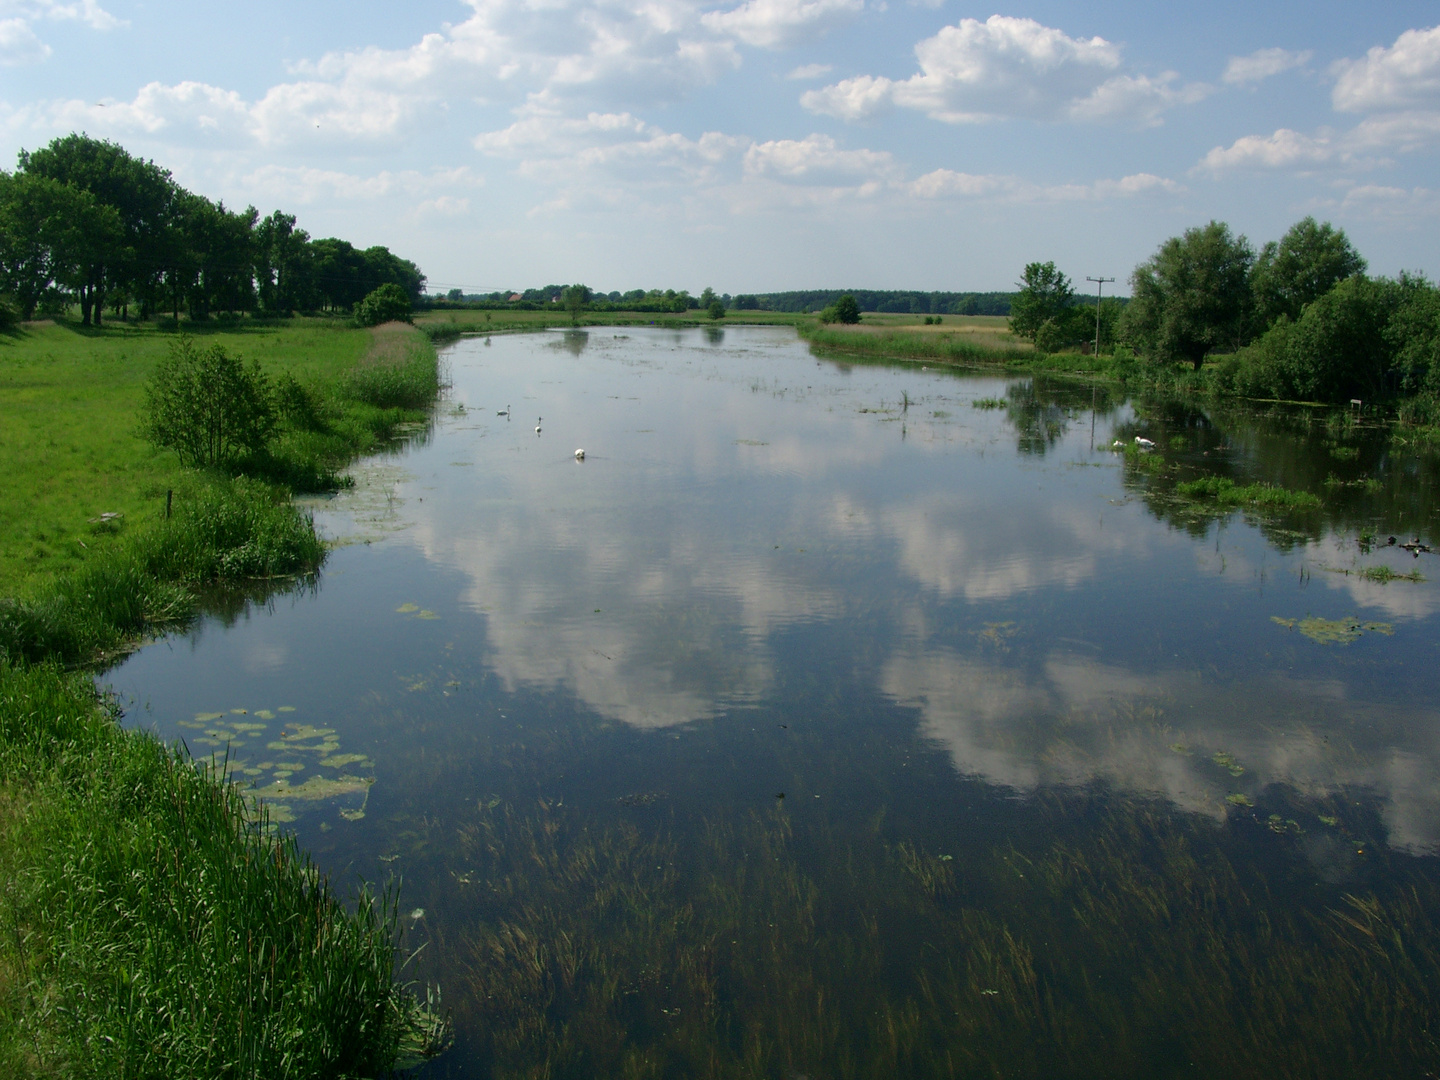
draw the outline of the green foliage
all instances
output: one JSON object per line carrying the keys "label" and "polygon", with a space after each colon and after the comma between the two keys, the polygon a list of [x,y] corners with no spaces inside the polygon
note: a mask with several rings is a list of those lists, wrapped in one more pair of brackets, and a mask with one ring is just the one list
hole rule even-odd
{"label": "green foliage", "polygon": [[[1058,270],[1053,262],[1033,262],[1025,266],[1019,286],[1020,290],[1011,303],[1010,324],[1013,333],[1028,338],[1044,351],[1057,351],[1068,330],[1065,320],[1074,298],[1074,290],[1068,278]],[[1039,338],[1043,329],[1054,349],[1039,345]]]}
{"label": "green foliage", "polygon": [[1384,338],[1392,353],[1391,360],[1392,369],[1399,388],[1403,393],[1423,395],[1432,400],[1440,399],[1440,290],[1423,278],[1404,275],[1399,279],[1400,300],[1383,333]]}
{"label": "green foliage", "polygon": [[711,320],[720,320],[725,318],[726,314],[726,309],[723,301],[717,297],[711,299],[706,309]]}
{"label": "green foliage", "polygon": [[1220,508],[1248,507],[1265,510],[1309,511],[1318,509],[1322,503],[1319,498],[1308,492],[1292,490],[1262,483],[1240,486],[1228,478],[1212,476],[1177,484],[1174,492],[1181,498],[1212,502]]}
{"label": "green foliage", "polygon": [[853,295],[847,293],[843,295],[832,305],[821,312],[819,320],[823,323],[837,322],[843,324],[851,325],[859,323],[861,319],[860,309]]}
{"label": "green foliage", "polygon": [[358,323],[363,326],[371,327],[392,321],[412,322],[412,307],[410,298],[401,287],[393,283],[387,283],[380,286],[364,297],[356,307],[355,316]]}
{"label": "green foliage", "polygon": [[1317,224],[1313,217],[1306,217],[1291,227],[1280,241],[1267,243],[1256,259],[1250,276],[1257,324],[1262,331],[1283,316],[1298,321],[1306,305],[1318,299],[1346,278],[1365,273],[1366,262],[1355,250],[1343,230],[1333,228],[1329,223]]}
{"label": "green foliage", "polygon": [[1393,319],[1407,307],[1423,307],[1426,301],[1414,284],[1355,276],[1345,279],[1308,305],[1295,323],[1282,314],[1266,334],[1222,366],[1217,378],[1221,387],[1251,396],[1342,403],[1351,399],[1372,400],[1385,396],[1399,379],[1391,373],[1395,365]]}
{"label": "green foliage", "polygon": [[1214,221],[1164,242],[1154,256],[1136,268],[1131,278],[1132,300],[1124,312],[1122,336],[1154,364],[1187,362],[1198,372],[1207,354],[1221,348],[1233,349],[1243,343],[1250,312],[1249,272],[1255,256],[1245,236],[1233,237],[1226,224]]}
{"label": "green foliage", "polygon": [[268,379],[255,359],[247,365],[217,342],[202,350],[187,336],[174,343],[167,358],[158,364],[147,387],[142,414],[142,431],[155,446],[175,450],[183,464],[206,467],[229,466],[244,455],[262,452],[275,424]]}

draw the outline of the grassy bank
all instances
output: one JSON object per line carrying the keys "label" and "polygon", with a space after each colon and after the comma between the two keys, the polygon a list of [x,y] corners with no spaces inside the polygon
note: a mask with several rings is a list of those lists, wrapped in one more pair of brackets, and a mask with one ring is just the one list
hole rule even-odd
{"label": "grassy bank", "polygon": [[393,909],[364,895],[350,911],[288,840],[276,836],[244,795],[147,734],[123,730],[83,666],[191,618],[202,588],[313,572],[325,554],[311,524],[287,499],[291,488],[331,481],[345,461],[379,444],[403,422],[421,418],[440,385],[435,351],[423,334],[397,325],[366,332],[314,319],[287,325],[201,331],[205,337],[260,361],[276,385],[280,425],[267,448],[223,474],[184,469],[135,433],[145,380],[175,337],[153,328],[115,327],[89,333],[62,324],[28,328],[0,344],[0,396],[8,421],[0,454],[5,559],[0,604],[0,1044],[0,1074],[11,1076],[319,1077],[379,1074],[435,1042],[441,1026],[393,981]]}
{"label": "grassy bank", "polygon": [[[551,311],[440,309],[415,314],[415,324],[433,340],[445,340],[469,334],[521,332],[570,327],[577,324],[566,311]],[[730,311],[723,320],[713,320],[702,310],[695,309],[684,313],[622,312],[581,311],[578,316],[578,326],[655,326],[675,329],[706,325],[792,325],[811,320],[809,316],[791,313],[756,311]]]}

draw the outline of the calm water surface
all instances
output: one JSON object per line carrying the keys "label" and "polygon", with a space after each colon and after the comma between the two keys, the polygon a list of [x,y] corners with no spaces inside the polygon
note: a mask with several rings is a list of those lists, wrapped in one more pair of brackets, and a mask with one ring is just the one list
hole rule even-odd
{"label": "calm water surface", "polygon": [[[683,330],[592,330],[463,341],[447,353],[454,384],[427,433],[356,470],[357,488],[315,508],[324,532],[343,541],[311,586],[212,616],[106,673],[132,724],[187,743],[198,758],[224,752],[337,883],[402,879],[407,974],[440,985],[459,1038],[430,1076],[913,1076],[1432,1075],[1439,1059],[1434,1035],[1440,824],[1440,570],[1385,541],[1433,535],[1433,463],[1392,453],[1379,434],[1116,399],[1101,390],[818,359],[780,327]],[[1315,492],[1324,508],[1264,519],[1174,497],[1177,481],[1214,474]],[[1368,580],[1375,566],[1432,580]],[[1154,452],[1116,452],[1141,434]]]}

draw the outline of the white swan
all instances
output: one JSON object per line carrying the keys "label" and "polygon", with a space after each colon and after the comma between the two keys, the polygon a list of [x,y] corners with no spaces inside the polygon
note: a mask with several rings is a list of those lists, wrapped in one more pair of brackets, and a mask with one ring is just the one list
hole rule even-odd
{"label": "white swan", "polygon": [[584,461],[586,454],[584,449],[576,449],[574,455],[575,459],[578,461]]}
{"label": "white swan", "polygon": [[1153,441],[1143,437],[1136,436],[1134,440],[1135,444],[1142,449],[1152,449],[1156,445]]}

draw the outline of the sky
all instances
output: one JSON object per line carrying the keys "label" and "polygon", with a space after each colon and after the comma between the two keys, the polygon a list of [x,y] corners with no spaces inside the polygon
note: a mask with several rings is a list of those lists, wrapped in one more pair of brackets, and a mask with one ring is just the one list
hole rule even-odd
{"label": "sky", "polygon": [[0,0],[0,165],[73,130],[112,140],[170,170],[185,187],[236,208],[285,209],[311,234],[386,246],[421,265],[434,290],[487,291],[580,281],[605,291],[655,287],[740,293],[809,288],[1009,290],[1027,262],[1052,260],[1074,280],[1114,276],[1122,294],[1130,272],[1168,237],[1218,218],[1259,246],[1307,214],[1344,228],[1375,273],[1440,272],[1440,4],[1325,0],[1167,5],[1127,0],[979,7],[955,0],[412,0],[405,4],[326,0],[213,4],[119,0]]}

